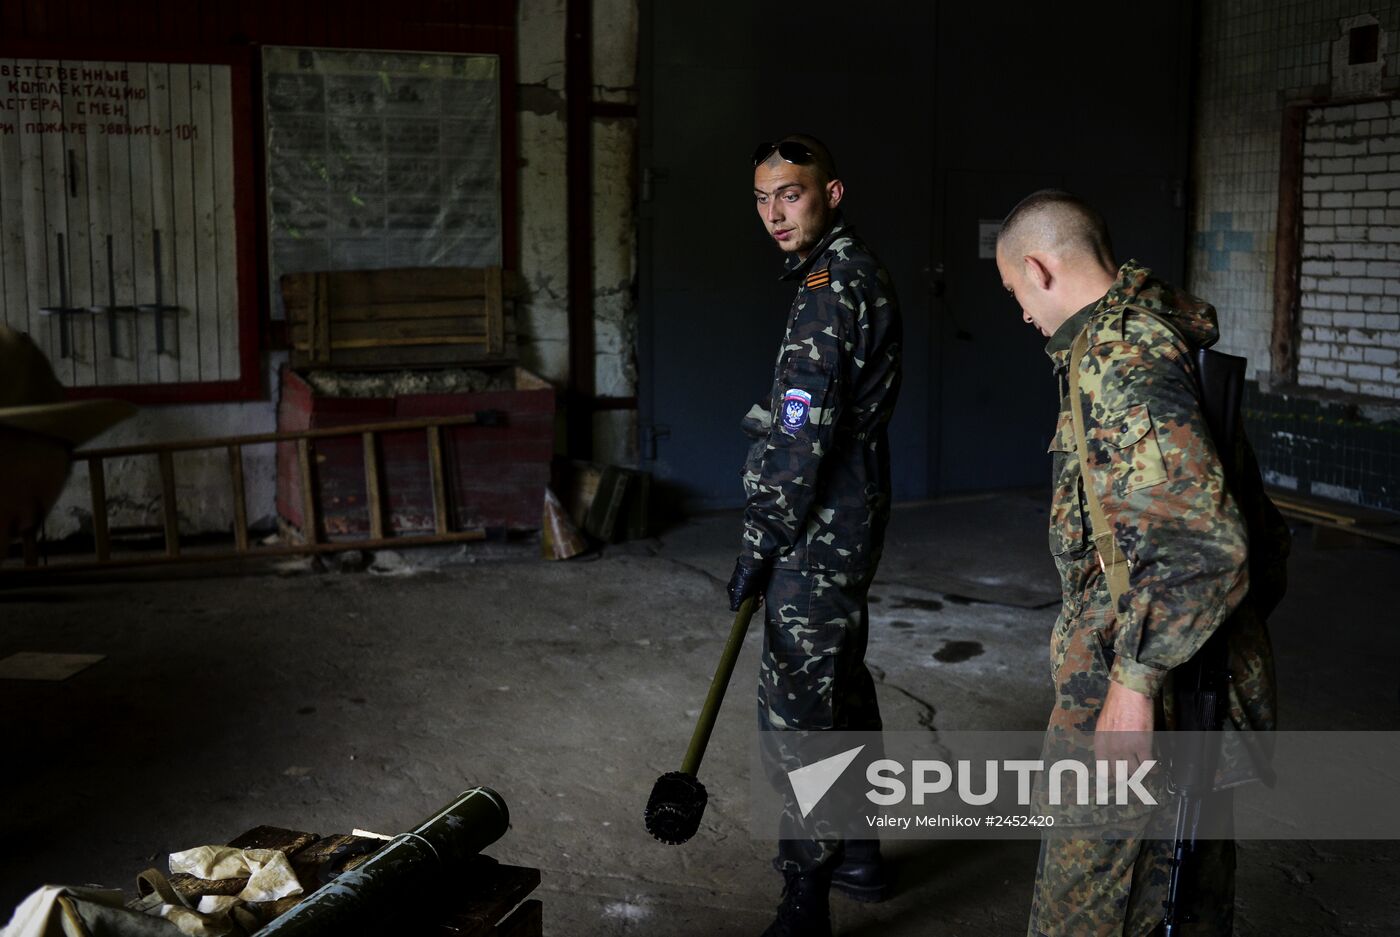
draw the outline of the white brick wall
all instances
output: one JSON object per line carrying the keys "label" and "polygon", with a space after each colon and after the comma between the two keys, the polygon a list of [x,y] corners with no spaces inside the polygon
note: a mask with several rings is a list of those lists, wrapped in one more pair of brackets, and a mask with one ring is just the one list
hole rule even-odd
{"label": "white brick wall", "polygon": [[[1202,0],[1193,179],[1194,248],[1189,255],[1188,287],[1218,307],[1222,330],[1221,350],[1249,357],[1251,377],[1270,370],[1275,244],[1283,102],[1329,97],[1332,45],[1341,36],[1343,18],[1372,11],[1388,35],[1384,88],[1400,89],[1400,2],[1363,4],[1353,0]],[[1372,217],[1370,211],[1400,211],[1400,193],[1380,181],[1372,188],[1370,178],[1400,173],[1400,121],[1383,105],[1354,105],[1350,125],[1366,122],[1368,141],[1358,146],[1357,134],[1334,123],[1319,125],[1307,144],[1303,209],[1316,214],[1303,220],[1317,244],[1351,243],[1353,254],[1341,260],[1400,263],[1400,252],[1386,252],[1400,245],[1400,215]],[[1361,314],[1367,301],[1389,297],[1384,281],[1380,292],[1363,294],[1315,292],[1314,311],[1348,311],[1347,300],[1357,298]],[[1365,269],[1329,277],[1338,280],[1392,280],[1392,275]],[[1355,393],[1377,381],[1346,378]],[[1357,230],[1371,230],[1371,243],[1356,238]],[[1368,137],[1386,135],[1373,150]],[[1321,161],[1336,161],[1325,172]]]}
{"label": "white brick wall", "polygon": [[1400,171],[1391,172],[1391,154],[1400,143],[1400,100],[1313,108],[1308,111],[1304,137],[1303,193],[1316,193],[1316,207],[1303,207],[1300,300],[1302,315],[1298,381],[1299,385],[1400,400],[1396,368],[1400,360],[1400,209],[1387,207],[1400,199]]}

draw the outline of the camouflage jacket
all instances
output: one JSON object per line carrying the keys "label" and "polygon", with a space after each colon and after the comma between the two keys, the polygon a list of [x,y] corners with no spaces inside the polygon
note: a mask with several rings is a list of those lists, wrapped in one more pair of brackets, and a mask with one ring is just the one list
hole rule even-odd
{"label": "camouflage jacket", "polygon": [[[1053,442],[1054,490],[1049,539],[1061,579],[1064,603],[1059,628],[1082,618],[1109,623],[1099,636],[1110,679],[1136,691],[1162,699],[1170,671],[1190,659],[1216,629],[1229,621],[1232,680],[1229,719],[1237,731],[1273,729],[1275,714],[1271,653],[1262,618],[1278,596],[1243,603],[1250,586],[1248,530],[1238,502],[1265,501],[1261,492],[1228,492],[1223,468],[1202,414],[1191,363],[1191,346],[1208,347],[1219,337],[1214,308],[1153,278],[1149,270],[1129,261],[1104,297],[1065,322],[1046,345],[1060,383],[1061,407]],[[1081,487],[1081,474],[1068,398],[1068,356],[1074,338],[1088,329],[1089,349],[1079,366],[1091,479],[1117,541],[1130,563],[1129,587],[1115,610],[1092,543],[1092,523]],[[1129,304],[1146,307],[1154,316],[1126,308]]]}
{"label": "camouflage jacket", "polygon": [[755,563],[772,562],[784,568],[860,571],[873,569],[879,558],[890,504],[890,475],[887,425],[893,411],[900,383],[901,329],[897,298],[886,270],[839,215],[834,226],[803,262],[792,262],[783,278],[798,281],[767,402],[754,405],[744,419],[743,428],[753,441],[742,472],[746,498],[742,560]]}

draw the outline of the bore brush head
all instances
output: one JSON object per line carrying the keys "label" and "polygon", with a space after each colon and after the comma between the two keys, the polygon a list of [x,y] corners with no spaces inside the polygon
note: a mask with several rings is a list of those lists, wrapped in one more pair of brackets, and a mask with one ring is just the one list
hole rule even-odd
{"label": "bore brush head", "polygon": [[681,772],[668,772],[657,780],[647,804],[644,817],[646,828],[657,840],[672,845],[679,845],[689,840],[698,830],[707,801],[707,790],[695,776]]}

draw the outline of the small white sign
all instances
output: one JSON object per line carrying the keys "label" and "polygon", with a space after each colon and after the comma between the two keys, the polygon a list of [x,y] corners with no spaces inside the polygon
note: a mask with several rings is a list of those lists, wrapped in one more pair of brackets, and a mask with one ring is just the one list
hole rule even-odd
{"label": "small white sign", "polygon": [[996,237],[1001,225],[1001,220],[978,220],[978,258],[995,260]]}

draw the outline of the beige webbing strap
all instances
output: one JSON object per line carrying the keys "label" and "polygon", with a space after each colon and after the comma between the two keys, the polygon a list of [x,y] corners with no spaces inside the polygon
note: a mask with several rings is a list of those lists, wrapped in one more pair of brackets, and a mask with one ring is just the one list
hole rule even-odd
{"label": "beige webbing strap", "polygon": [[158,906],[157,902],[187,908],[192,907],[188,899],[178,891],[161,871],[155,868],[149,868],[137,875],[138,903],[144,905],[139,910],[146,910],[152,906]]}
{"label": "beige webbing strap", "polygon": [[1080,482],[1084,492],[1095,534],[1093,541],[1115,608],[1121,596],[1127,592],[1129,585],[1129,560],[1117,546],[1112,527],[1104,513],[1095,488],[1088,478],[1090,464],[1080,390],[1080,361],[1088,350],[1088,330],[1081,330],[1072,343],[1069,367],[1070,409],[1080,467]]}

